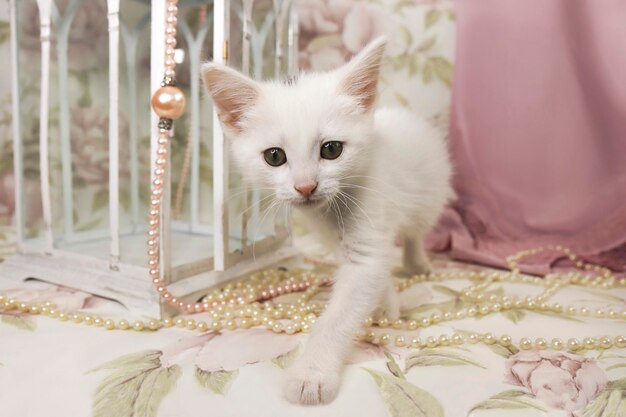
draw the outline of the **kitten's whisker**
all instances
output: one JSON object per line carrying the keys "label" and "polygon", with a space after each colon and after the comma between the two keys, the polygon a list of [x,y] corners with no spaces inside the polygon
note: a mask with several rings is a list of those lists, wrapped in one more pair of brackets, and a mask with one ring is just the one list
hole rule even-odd
{"label": "kitten's whisker", "polygon": [[273,188],[267,187],[268,188],[262,187],[264,188],[257,187],[251,188],[238,187],[233,189],[229,189],[229,192],[234,191],[238,191],[236,192],[231,194],[227,200],[225,201],[229,202],[233,199],[245,193],[253,190],[268,191],[273,191]]}
{"label": "kitten's whisker", "polygon": [[389,195],[379,190],[361,185],[349,183],[343,183],[342,186],[347,186],[347,188],[357,188],[373,192],[378,194],[397,207],[398,205],[397,201],[393,201],[395,200]]}
{"label": "kitten's whisker", "polygon": [[342,241],[345,241],[345,226],[343,218],[343,216],[339,207],[335,200],[335,198],[334,196],[331,200],[331,204],[337,208],[337,210],[336,211],[340,221],[341,221],[342,239]]}
{"label": "kitten's whisker", "polygon": [[262,224],[266,217],[269,212],[269,210],[279,203],[279,200],[275,199],[274,199],[270,205],[263,211],[263,215],[261,219],[257,225],[255,225],[255,234],[253,239],[252,250],[253,259],[256,264],[255,248],[258,235]]}
{"label": "kitten's whisker", "polygon": [[[397,187],[381,179],[374,176],[362,175],[350,175],[352,176],[347,176],[340,178],[340,180],[351,179],[363,178],[370,179],[377,181],[382,184],[390,188],[397,188]],[[399,192],[403,192],[402,190],[398,190]]]}
{"label": "kitten's whisker", "polygon": [[248,211],[252,209],[258,205],[262,204],[262,202],[263,202],[269,198],[275,197],[277,193],[273,193],[259,200],[251,205],[245,210],[244,210],[239,214],[239,218],[243,217],[244,214]]}
{"label": "kitten's whisker", "polygon": [[291,240],[293,238],[289,219],[291,218],[291,205],[286,203],[284,203],[285,208],[284,213],[284,217],[283,222],[284,220],[284,226],[287,231],[288,235],[288,236]]}
{"label": "kitten's whisker", "polygon": [[352,217],[356,219],[357,217],[350,207],[348,203],[346,202],[345,193],[340,190],[339,191],[338,195],[337,193],[337,198],[341,201],[350,213]]}
{"label": "kitten's whisker", "polygon": [[371,227],[374,227],[374,224],[369,216],[359,203],[359,201],[356,197],[342,191],[339,192],[345,197],[355,204],[355,205],[363,214],[370,224]]}

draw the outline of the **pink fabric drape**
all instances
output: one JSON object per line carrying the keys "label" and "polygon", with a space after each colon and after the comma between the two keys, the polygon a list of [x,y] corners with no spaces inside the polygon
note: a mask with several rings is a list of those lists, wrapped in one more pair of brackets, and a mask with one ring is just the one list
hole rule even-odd
{"label": "pink fabric drape", "polygon": [[[501,266],[505,257],[519,250],[551,243],[566,245],[589,259],[600,261],[616,270],[624,271],[626,263],[626,101],[626,2],[622,0],[561,0],[539,1],[499,0],[457,1],[457,55],[452,100],[451,147],[456,173],[454,183],[459,199],[446,212],[439,227],[428,239],[433,250],[448,251],[456,258]],[[525,270],[546,273],[558,260],[554,253],[528,259]]]}

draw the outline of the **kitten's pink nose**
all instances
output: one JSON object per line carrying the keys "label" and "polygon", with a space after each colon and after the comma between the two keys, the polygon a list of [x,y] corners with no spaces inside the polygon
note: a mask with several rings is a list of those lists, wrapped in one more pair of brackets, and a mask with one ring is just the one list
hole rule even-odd
{"label": "kitten's pink nose", "polygon": [[317,183],[315,182],[310,182],[312,183],[299,184],[294,187],[300,194],[306,198],[310,198],[311,196],[315,191],[317,187]]}

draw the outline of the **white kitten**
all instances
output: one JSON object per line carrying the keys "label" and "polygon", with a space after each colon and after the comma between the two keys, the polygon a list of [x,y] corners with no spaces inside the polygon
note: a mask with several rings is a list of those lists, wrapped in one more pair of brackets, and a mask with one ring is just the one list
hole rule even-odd
{"label": "white kitten", "polygon": [[284,389],[287,399],[294,403],[313,404],[330,402],[337,395],[342,365],[364,320],[382,305],[388,316],[398,316],[398,304],[390,273],[394,237],[399,234],[405,238],[404,263],[409,272],[427,273],[430,267],[423,246],[423,236],[435,223],[452,193],[449,183],[451,171],[446,145],[438,131],[413,114],[401,109],[374,109],[380,65],[386,42],[381,38],[371,43],[349,63],[332,72],[304,74],[295,82],[287,84],[277,82],[257,83],[224,66],[208,63],[202,69],[205,84],[213,99],[224,131],[230,139],[233,156],[246,178],[254,185],[272,188],[277,198],[301,210],[325,244],[335,248],[340,257],[331,300],[311,334],[303,354],[289,370]]}

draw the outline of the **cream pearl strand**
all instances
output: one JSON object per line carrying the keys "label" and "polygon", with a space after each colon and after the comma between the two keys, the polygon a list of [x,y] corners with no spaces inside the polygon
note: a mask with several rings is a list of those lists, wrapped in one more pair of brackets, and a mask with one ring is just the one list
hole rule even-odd
{"label": "cream pearl strand", "polygon": [[[229,330],[261,326],[278,333],[309,332],[323,309],[323,304],[309,301],[321,288],[329,284],[330,279],[305,271],[295,275],[279,270],[269,270],[250,275],[246,280],[228,283],[214,290],[202,300],[210,306],[207,322],[184,318],[128,322],[124,320],[116,321],[86,314],[58,312],[52,302],[28,304],[0,294],[0,310],[8,311],[16,309],[24,313],[40,314],[63,321],[70,321],[112,330],[156,331],[161,328],[176,327],[203,332]],[[468,317],[491,314],[508,309],[544,310],[566,315],[579,314],[585,316],[591,315],[588,308],[564,307],[557,303],[550,305],[544,302],[562,287],[573,285],[606,289],[626,286],[626,280],[602,277],[608,281],[599,284],[596,277],[571,273],[564,275],[551,274],[544,279],[521,275],[513,267],[511,272],[460,272],[434,273],[428,276],[415,276],[398,284],[398,290],[402,291],[417,283],[449,280],[466,279],[479,282],[462,291],[461,296],[468,301],[480,303],[456,312],[435,313],[420,319],[390,321],[382,317],[375,323],[379,329],[390,327],[397,330],[413,331],[447,321],[459,320]],[[490,333],[443,334],[438,337],[430,336],[423,341],[418,337],[366,331],[358,336],[363,340],[374,344],[385,345],[393,344],[398,347],[431,348],[442,346],[483,343],[489,345],[514,346],[512,339],[508,334],[497,337]],[[626,347],[626,336],[604,337],[598,338],[586,337],[581,340],[573,338],[566,341],[556,338],[549,341],[542,338],[521,337],[517,346],[522,350],[535,349],[567,350],[572,351]],[[520,299],[492,295],[488,297],[481,293],[492,283],[503,281],[539,285],[545,288],[539,296]],[[595,317],[603,319],[622,319],[626,317],[626,311],[600,310],[595,311]],[[292,292],[303,292],[293,304],[274,303],[271,298]],[[364,324],[368,327],[374,326],[374,319],[368,318]],[[531,250],[524,253],[533,254],[538,250]]]}

